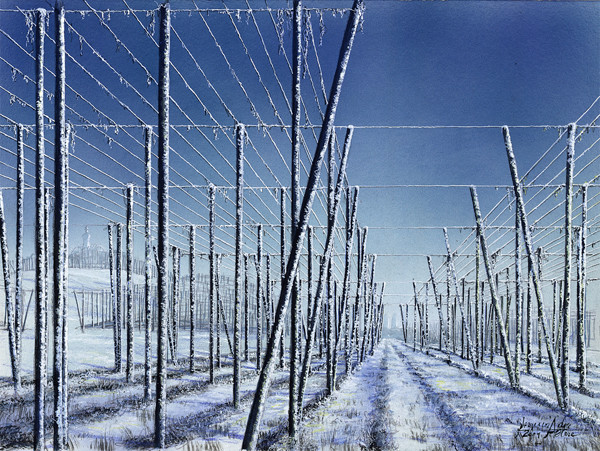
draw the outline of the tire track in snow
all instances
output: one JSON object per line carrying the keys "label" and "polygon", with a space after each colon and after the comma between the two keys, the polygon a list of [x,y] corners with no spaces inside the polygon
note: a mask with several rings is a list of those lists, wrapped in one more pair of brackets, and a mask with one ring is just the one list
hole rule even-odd
{"label": "tire track in snow", "polygon": [[466,422],[459,413],[450,406],[431,385],[426,374],[419,368],[413,364],[410,360],[396,345],[392,345],[395,352],[403,363],[418,385],[426,401],[435,413],[437,417],[446,427],[444,437],[449,442],[458,449],[469,450],[489,449],[493,448],[492,444],[486,442],[481,431]]}

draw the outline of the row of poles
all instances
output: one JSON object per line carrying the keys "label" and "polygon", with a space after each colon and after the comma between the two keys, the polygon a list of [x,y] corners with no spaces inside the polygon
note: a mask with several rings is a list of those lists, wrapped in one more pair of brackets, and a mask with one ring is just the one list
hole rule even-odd
{"label": "row of poles", "polygon": [[[356,220],[358,189],[346,191],[347,206],[346,253],[342,294],[337,303],[334,295],[332,261],[335,225],[342,194],[353,127],[348,127],[337,177],[334,177],[334,125],[336,110],[354,39],[364,12],[363,0],[355,0],[346,28],[322,126],[304,194],[300,197],[300,82],[302,62],[302,1],[295,0],[293,14],[293,62],[291,201],[291,249],[285,262],[285,229],[282,225],[281,288],[278,301],[274,303],[270,326],[265,329],[266,341],[262,355],[262,236],[259,226],[256,260],[257,272],[257,355],[258,381],[242,446],[246,450],[256,448],[260,421],[276,364],[282,355],[282,336],[290,303],[289,436],[296,438],[313,351],[319,335],[326,350],[327,394],[335,391],[338,354],[343,329],[346,372],[351,371],[353,354],[359,363],[370,354],[381,338],[383,323],[383,289],[378,297],[374,276],[376,256],[369,258],[366,253],[367,230],[357,231]],[[144,397],[150,399],[151,364],[152,268],[156,262],[157,349],[154,442],[158,448],[166,445],[166,390],[168,350],[177,343],[176,296],[168,283],[181,275],[169,273],[169,192],[170,4],[160,5],[158,121],[158,241],[154,252],[150,231],[151,213],[151,127],[145,127],[146,177],[145,204],[145,301],[144,310],[145,336]],[[68,392],[67,290],[68,274],[68,147],[70,130],[65,113],[65,8],[58,0],[54,11],[56,39],[54,223],[52,229],[52,300],[52,329],[53,447],[65,450],[68,446],[67,396]],[[35,43],[36,63],[36,169],[35,260],[34,450],[45,448],[45,411],[47,376],[47,329],[49,253],[49,190],[45,181],[44,116],[44,39],[48,11],[39,8],[36,13]],[[16,392],[20,389],[22,285],[24,168],[23,161],[23,126],[17,127],[18,168],[17,181],[17,260],[14,311],[11,293],[4,209],[0,192],[0,240],[6,296],[6,309],[13,380]],[[303,357],[301,344],[302,328],[298,268],[308,229],[317,184],[328,147],[328,227],[315,294],[310,292]],[[125,309],[118,304],[117,292],[122,285],[121,257],[115,260],[112,241],[114,224],[109,225],[109,257],[115,348],[115,367],[121,372],[121,324],[126,324],[126,379],[133,381],[133,185],[128,185],[126,191],[126,254]],[[233,405],[240,407],[241,333],[241,300],[248,290],[241,281],[248,263],[242,251],[245,126],[238,123],[235,128],[236,156],[236,204],[233,335]],[[215,186],[209,186],[209,254],[210,380],[214,381],[215,327],[219,317],[217,304],[219,260],[215,251]],[[194,318],[196,293],[196,226],[190,226],[190,318]],[[359,267],[355,304],[350,301],[350,264],[355,233],[359,239]],[[190,323],[190,371],[194,371],[194,321]],[[282,189],[282,221],[284,216],[284,194]],[[370,281],[367,276],[369,259],[371,263]],[[116,254],[122,256],[118,239]]]}
{"label": "row of poles", "polygon": [[[433,295],[439,318],[439,350],[449,354],[455,351],[456,336],[457,304],[460,312],[461,355],[468,357],[477,372],[483,359],[485,347],[484,334],[490,341],[490,362],[498,345],[504,357],[504,362],[510,386],[519,387],[524,332],[525,334],[525,371],[530,374],[533,356],[532,337],[534,317],[532,310],[535,302],[537,306],[538,362],[542,361],[541,343],[545,346],[558,406],[565,411],[569,411],[569,347],[571,336],[571,313],[574,234],[577,233],[576,274],[576,370],[579,374],[579,388],[585,392],[587,383],[586,368],[585,319],[586,301],[587,192],[588,184],[582,186],[581,226],[573,227],[572,212],[573,206],[573,168],[577,125],[573,123],[568,125],[566,158],[565,207],[564,279],[553,283],[553,303],[552,324],[547,321],[542,293],[542,248],[534,249],[524,201],[522,181],[519,177],[508,126],[502,128],[516,202],[515,227],[515,285],[514,290],[515,308],[514,357],[510,345],[511,301],[507,272],[506,303],[500,293],[499,275],[495,270],[493,261],[488,249],[476,188],[470,188],[476,224],[476,240],[474,295],[474,325],[470,299],[471,289],[465,290],[465,279],[459,282],[454,264],[455,254],[451,251],[446,228],[444,234],[447,251],[446,313],[444,313],[442,298],[430,257],[427,258]],[[417,289],[414,283],[413,330],[413,347],[418,341],[427,347],[430,339],[428,312],[429,282],[425,286],[425,302],[419,302]],[[407,339],[408,304],[400,307],[404,339]],[[522,285],[522,250],[524,246],[527,265],[527,286],[525,291]],[[480,268],[482,259],[488,282],[480,281]],[[489,290],[489,311],[485,314],[485,286]]]}

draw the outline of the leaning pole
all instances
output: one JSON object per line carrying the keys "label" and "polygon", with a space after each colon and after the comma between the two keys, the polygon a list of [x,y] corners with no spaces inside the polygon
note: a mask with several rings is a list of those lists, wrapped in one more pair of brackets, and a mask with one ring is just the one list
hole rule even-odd
{"label": "leaning pole", "polygon": [[326,148],[330,138],[343,82],[347,67],[355,35],[364,11],[364,4],[362,0],[355,0],[352,9],[345,32],[329,99],[317,146],[313,160],[306,189],[301,206],[298,224],[292,243],[289,260],[286,266],[286,273],[276,311],[275,324],[269,339],[263,366],[261,370],[242,445],[242,449],[255,449],[258,436],[258,427],[261,419],[274,365],[275,348],[279,343],[283,329],[283,323],[291,295],[293,280],[296,274],[300,257],[300,250],[303,244],[315,194],[315,190]]}

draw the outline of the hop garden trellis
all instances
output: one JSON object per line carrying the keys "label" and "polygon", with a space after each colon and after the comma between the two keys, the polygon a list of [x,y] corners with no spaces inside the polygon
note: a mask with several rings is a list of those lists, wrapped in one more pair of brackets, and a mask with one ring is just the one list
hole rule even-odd
{"label": "hop garden trellis", "polygon": [[[3,11],[24,18],[28,29],[25,45],[5,30],[0,32],[27,63],[35,63],[35,76],[3,56],[2,61],[15,82],[30,85],[25,90],[2,86],[10,104],[18,104],[4,118],[2,152],[18,159],[15,167],[3,162],[6,190],[17,185],[18,212],[15,295],[10,290],[7,248],[3,246],[7,316],[15,387],[19,388],[19,335],[23,297],[19,263],[22,259],[23,192],[34,187],[25,183],[26,176],[36,180],[36,329],[37,333],[36,360],[43,363],[45,322],[47,255],[53,258],[53,320],[54,444],[58,449],[67,445],[66,337],[68,209],[87,212],[100,220],[117,243],[110,245],[111,287],[115,334],[115,367],[121,372],[121,323],[126,326],[126,378],[133,379],[132,253],[145,254],[145,294],[143,303],[146,344],[144,373],[145,399],[151,398],[150,380],[156,378],[155,445],[165,446],[167,352],[177,361],[178,312],[181,254],[189,258],[189,331],[193,338],[197,263],[209,273],[210,378],[219,359],[220,321],[232,340],[234,406],[238,407],[242,335],[248,341],[246,286],[254,265],[256,282],[256,365],[261,372],[243,446],[255,448],[260,419],[273,368],[287,353],[290,370],[289,434],[295,435],[315,342],[326,348],[327,393],[335,391],[338,348],[344,357],[346,374],[372,351],[382,334],[384,297],[394,296],[375,282],[376,261],[403,254],[367,254],[367,230],[356,223],[358,187],[353,191],[344,173],[353,133],[372,128],[379,130],[428,127],[379,126],[335,127],[335,112],[353,40],[364,14],[362,1],[349,8],[338,10],[307,8],[294,1],[294,9],[248,8],[243,9],[213,8],[134,10],[124,1],[122,10],[93,9],[43,11]],[[413,342],[428,348],[436,340],[432,308],[438,309],[440,350],[455,352],[457,336],[465,336],[466,354],[476,367],[486,352],[482,337],[500,336],[510,383],[518,386],[520,331],[504,330],[511,317],[508,291],[503,302],[499,296],[500,274],[523,259],[504,251],[512,242],[511,230],[523,228],[532,289],[531,302],[522,302],[523,286],[515,275],[515,307],[526,305],[526,366],[531,362],[531,304],[538,304],[539,325],[545,326],[541,286],[560,279],[565,270],[562,313],[554,312],[547,354],[556,377],[558,406],[568,409],[569,297],[578,299],[578,336],[583,336],[586,281],[596,280],[597,256],[585,250],[594,242],[597,206],[594,167],[597,139],[573,159],[575,138],[594,128],[597,117],[587,118],[598,98],[577,122],[586,117],[586,125],[559,128],[560,137],[521,178],[513,172],[514,186],[506,186],[506,195],[474,226],[465,226],[469,234],[453,251],[446,235],[446,254],[416,256],[429,259],[430,279],[414,285]],[[329,94],[318,50],[329,14],[348,18]],[[192,20],[202,28],[224,73],[232,76],[224,89],[194,50],[180,23]],[[576,255],[578,288],[574,297],[570,290],[572,186],[581,193],[581,224]],[[35,448],[43,447],[46,368],[36,366]],[[555,182],[565,169],[555,170],[565,134],[572,163],[587,154],[584,168],[573,175],[571,164],[565,185]],[[119,52],[114,57],[99,49],[81,28],[92,19]],[[218,38],[217,21],[230,24],[227,43],[236,42],[255,85],[252,89],[225,41]],[[122,37],[125,24],[131,26],[152,49],[154,57],[143,60]],[[234,273],[233,318],[225,316],[218,273]],[[156,285],[158,361],[155,374],[151,362],[152,286]],[[126,244],[125,299],[121,299],[122,234]],[[585,346],[578,342],[578,363],[585,388]],[[547,207],[565,189],[566,215],[555,214],[561,203]],[[44,62],[45,44],[55,48],[56,67]],[[318,175],[327,152],[328,184],[324,187]],[[134,232],[145,232],[143,251],[133,248]],[[91,89],[85,91],[70,78],[70,70],[86,80]],[[292,29],[292,51],[289,59],[284,40],[287,28]],[[31,111],[35,112],[35,146],[28,145],[25,135],[33,132]],[[317,280],[313,280],[314,253],[321,255]],[[533,190],[526,209],[519,189]],[[47,88],[43,78],[49,74],[57,82],[54,90]],[[194,371],[194,339],[189,350],[189,371]],[[286,114],[277,110],[275,92],[279,90]],[[467,284],[474,284],[474,304],[464,293]],[[49,228],[49,200],[54,198],[54,222]],[[519,207],[516,223],[508,222],[512,205]],[[287,350],[282,339],[286,320],[290,323]],[[404,304],[403,331],[408,329],[409,306]],[[24,149],[36,152],[36,162],[24,158]],[[352,265],[356,268],[355,295],[351,292]],[[54,146],[54,159],[44,154],[45,145]],[[554,355],[560,347],[560,382]],[[225,94],[233,86],[243,102]],[[490,297],[489,313],[481,312],[483,300]],[[412,189],[401,185],[361,189]],[[513,359],[508,348],[512,338],[518,355]],[[45,103],[54,103],[55,114],[46,114]],[[25,170],[25,162],[36,167],[35,177]],[[278,265],[280,294],[273,290]],[[431,283],[435,303],[425,300]],[[251,30],[258,47],[246,44]],[[103,80],[110,75],[119,81],[112,86]],[[307,285],[308,301],[301,298],[303,283]],[[557,175],[536,184],[543,173]],[[56,132],[54,141],[44,137],[48,130]],[[150,271],[156,265],[159,280],[153,280]],[[533,231],[524,224],[534,214]],[[202,91],[192,80],[193,76],[203,81]],[[266,110],[273,114],[275,123],[268,124]],[[48,235],[55,237],[52,249],[48,249]],[[563,332],[553,325],[562,317]],[[336,280],[341,282],[340,297],[335,292]],[[561,230],[568,239],[561,250]],[[125,60],[136,70],[124,70]],[[448,280],[438,281],[444,269]],[[284,149],[291,147],[291,162]],[[438,186],[446,190],[466,187]],[[286,93],[292,85],[291,103]],[[488,357],[494,359],[495,343]]]}

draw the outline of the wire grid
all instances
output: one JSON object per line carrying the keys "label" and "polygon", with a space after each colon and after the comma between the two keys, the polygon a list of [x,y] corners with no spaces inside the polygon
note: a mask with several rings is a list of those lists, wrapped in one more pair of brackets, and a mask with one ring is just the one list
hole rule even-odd
{"label": "wire grid", "polygon": [[[245,159],[244,253],[256,252],[256,224],[264,224],[265,252],[280,258],[280,190],[290,184],[291,119],[290,106],[291,66],[290,9],[254,8],[247,1],[244,9],[192,7],[173,11],[171,54],[171,244],[187,250],[187,228],[192,224],[199,226],[196,252],[204,256],[208,251],[208,184],[217,185],[217,252],[224,254],[223,270],[231,272],[234,247],[235,153],[233,127],[236,122],[247,124]],[[144,125],[156,125],[158,47],[157,10],[135,10],[124,0],[111,12],[98,3],[85,0],[86,10],[67,10],[67,118],[73,127],[71,150],[71,189],[72,223],[97,227],[99,237],[108,222],[125,221],[124,187],[130,182],[136,186],[134,223],[142,234],[143,214]],[[33,99],[35,90],[33,40],[34,11],[11,10],[1,12],[14,18],[15,26],[0,30],[2,75],[0,101],[5,107],[0,114],[1,183],[9,200],[15,181],[16,161],[14,124],[26,124],[26,188],[34,187]],[[566,125],[516,125],[512,129],[556,129],[559,136],[550,147],[537,149],[538,159],[528,167],[518,167],[526,187],[526,207],[533,230],[534,246],[543,248],[543,278],[546,286],[564,276],[564,158]],[[301,185],[305,183],[327,99],[327,90],[335,67],[321,62],[320,53],[334,51],[342,37],[329,29],[329,24],[347,17],[347,1],[342,9],[309,8],[304,12]],[[594,135],[600,107],[596,98],[575,122],[586,125],[578,129],[575,164],[576,194],[583,183],[589,183],[588,281],[599,279],[600,258],[594,247],[599,235],[598,140]],[[514,261],[514,197],[510,186],[491,185],[478,187],[492,192],[483,197],[486,235],[497,273],[512,276]],[[444,282],[446,254],[441,227],[418,223],[409,228],[430,233],[434,249],[414,254],[398,249],[378,256],[400,261],[402,268],[414,266],[414,271],[399,270],[388,282],[387,303],[404,302],[414,294],[394,289],[410,285],[416,276],[422,295],[427,277],[425,256],[434,258],[437,279]],[[474,280],[474,227],[472,215],[461,225],[448,228],[455,257],[458,279]],[[51,14],[46,34],[46,125],[47,184],[53,178],[53,72],[54,26]],[[315,229],[316,254],[323,251],[327,210],[326,176],[322,176],[311,222]],[[380,133],[392,133],[396,130],[461,128],[468,134],[474,129],[500,127],[496,125],[450,126],[384,124],[372,126],[356,126],[357,131],[375,129]],[[362,185],[362,190],[415,189],[459,190],[457,196],[468,196],[468,181],[463,185]],[[336,233],[334,267],[338,280],[343,276],[344,207],[340,209]],[[408,228],[379,226],[372,217],[360,217],[361,225],[370,227],[370,233],[403,233]],[[290,193],[287,188],[286,233],[289,247]],[[578,225],[581,207],[576,195],[573,210],[574,225]],[[344,127],[338,124],[336,146],[338,160]],[[301,260],[301,277],[306,278],[306,259]],[[153,180],[156,176],[156,151],[153,147]],[[136,241],[136,253],[142,254],[141,236]],[[153,227],[156,221],[156,197],[153,197]],[[27,205],[33,205],[33,195],[27,190]],[[72,227],[71,242],[81,228]],[[272,265],[279,272],[281,265],[273,260]],[[517,156],[520,142],[514,139]]]}

